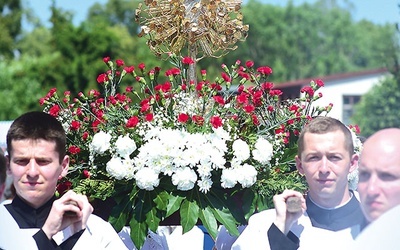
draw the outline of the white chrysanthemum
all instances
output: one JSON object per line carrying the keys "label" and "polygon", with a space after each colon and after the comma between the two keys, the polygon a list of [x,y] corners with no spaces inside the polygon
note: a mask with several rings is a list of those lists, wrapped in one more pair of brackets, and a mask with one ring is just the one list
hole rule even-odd
{"label": "white chrysanthemum", "polygon": [[221,182],[221,186],[224,188],[231,188],[235,186],[237,182],[237,171],[233,168],[222,169]]}
{"label": "white chrysanthemum", "polygon": [[127,136],[119,136],[115,144],[116,153],[120,156],[124,158],[129,158],[130,154],[132,154],[137,148],[135,141],[130,138],[129,135],[125,135]]}
{"label": "white chrysanthemum", "polygon": [[356,190],[358,185],[359,180],[358,173],[358,167],[350,173],[348,175],[348,181],[349,189],[354,190]]}
{"label": "white chrysanthemum", "polygon": [[176,186],[178,190],[186,191],[191,189],[195,186],[194,185],[197,180],[197,176],[194,170],[190,169],[189,167],[184,167],[186,168],[179,168],[172,176],[172,183]]}
{"label": "white chrysanthemum", "polygon": [[262,164],[268,164],[271,159],[272,159],[273,153],[273,147],[271,143],[267,140],[262,137],[259,137],[256,142],[255,144],[255,148],[252,152],[253,158]]}
{"label": "white chrysanthemum", "polygon": [[211,164],[209,161],[208,163],[204,162],[201,164],[197,165],[197,171],[198,173],[201,178],[206,177],[207,177],[211,176],[212,166],[211,168]]}
{"label": "white chrysanthemum", "polygon": [[199,186],[199,190],[204,193],[207,193],[210,189],[212,185],[212,180],[208,177],[204,177],[206,178],[201,178],[201,179],[197,181],[197,185]]}
{"label": "white chrysanthemum", "polygon": [[242,186],[243,188],[247,188],[252,186],[256,181],[257,173],[256,169],[251,165],[247,164],[245,164],[237,168],[238,181]]}
{"label": "white chrysanthemum", "polygon": [[137,171],[136,175],[135,176],[137,186],[141,189],[147,190],[148,191],[152,191],[153,189],[159,185],[159,177],[158,173],[153,170],[153,169],[145,167]]}
{"label": "white chrysanthemum", "polygon": [[106,165],[106,170],[110,175],[119,180],[121,180],[125,178],[126,174],[125,168],[121,158],[117,157],[113,157]]}
{"label": "white chrysanthemum", "polygon": [[111,135],[102,131],[100,131],[100,132],[94,135],[93,138],[92,143],[91,141],[90,147],[92,151],[98,154],[102,154],[110,148]]}
{"label": "white chrysanthemum", "polygon": [[240,139],[238,139],[234,141],[232,147],[233,153],[235,158],[240,161],[244,161],[248,159],[250,156],[250,150],[248,144],[244,141]]}

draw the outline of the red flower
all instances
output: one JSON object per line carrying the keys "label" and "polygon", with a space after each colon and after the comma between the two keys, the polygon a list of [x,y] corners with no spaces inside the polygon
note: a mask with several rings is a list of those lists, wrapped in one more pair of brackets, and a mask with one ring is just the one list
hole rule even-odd
{"label": "red flower", "polygon": [[270,104],[267,108],[267,109],[269,112],[273,112],[274,111],[274,107],[271,105]]}
{"label": "red flower", "polygon": [[261,83],[261,88],[266,91],[268,91],[272,89],[274,85],[273,84],[272,82],[266,82],[262,84]]}
{"label": "red flower", "polygon": [[73,145],[69,147],[68,151],[72,154],[76,154],[80,153],[81,149],[77,146]]}
{"label": "red flower", "polygon": [[324,86],[324,82],[320,79],[317,79],[315,82],[318,87],[323,87]]}
{"label": "red flower", "polygon": [[81,126],[81,123],[78,121],[75,120],[71,122],[71,127],[70,125],[71,130],[77,131]]}
{"label": "red flower", "polygon": [[222,105],[226,104],[225,103],[224,98],[221,96],[213,96],[214,101],[219,104]]}
{"label": "red flower", "polygon": [[243,92],[237,96],[237,99],[236,99],[239,104],[243,104],[248,102],[248,94],[247,94],[244,92]]}
{"label": "red flower", "polygon": [[256,108],[252,105],[246,105],[242,108],[244,109],[246,113],[252,113],[255,109]]}
{"label": "red flower", "polygon": [[183,64],[190,65],[194,63],[194,60],[190,57],[183,57],[182,62]]}
{"label": "red flower", "polygon": [[67,180],[63,180],[59,182],[56,188],[56,189],[60,195],[62,195],[70,189],[71,189],[72,185],[73,184],[69,181]]}
{"label": "red flower", "polygon": [[225,82],[231,82],[231,78],[224,72],[222,72],[221,75]]}
{"label": "red flower", "polygon": [[136,127],[139,122],[139,120],[137,116],[131,116],[133,117],[129,118],[126,124],[127,129],[128,128],[131,128]]}
{"label": "red flower", "polygon": [[186,123],[188,121],[189,117],[190,116],[184,113],[180,113],[178,116],[178,121],[181,123]]}
{"label": "red flower", "polygon": [[247,60],[245,64],[246,66],[246,67],[250,68],[254,66],[254,62],[250,60],[248,60],[248,62]]}
{"label": "red flower", "polygon": [[128,66],[123,69],[127,72],[125,73],[129,73],[128,74],[133,72],[134,70],[134,66]]}
{"label": "red flower", "polygon": [[314,89],[313,91],[312,87],[308,86],[304,86],[301,90],[300,92],[302,93],[306,93],[307,94],[311,97],[315,96],[314,95]]}
{"label": "red flower", "polygon": [[272,74],[272,69],[270,67],[266,66],[262,66],[262,67],[257,68],[257,72],[258,72],[263,75],[268,75]]}
{"label": "red flower", "polygon": [[89,134],[86,130],[82,135],[82,139],[86,141],[89,136]]}
{"label": "red flower", "polygon": [[60,107],[56,104],[52,106],[49,110],[49,114],[55,117],[56,117],[58,116],[60,111]]}
{"label": "red flower", "polygon": [[193,115],[192,118],[193,121],[198,125],[202,126],[204,123],[204,118],[201,116],[197,115]]}
{"label": "red flower", "polygon": [[145,64],[144,63],[140,63],[138,66],[138,67],[142,72],[145,68]]}
{"label": "red flower", "polygon": [[104,73],[100,74],[97,78],[97,82],[100,84],[105,82],[108,81],[108,77],[106,73]]}
{"label": "red flower", "polygon": [[125,90],[127,92],[132,92],[133,90],[133,86],[127,86]]}
{"label": "red flower", "polygon": [[272,89],[274,90],[270,90],[269,94],[272,96],[278,96],[282,95],[282,91],[277,89]]}
{"label": "red flower", "polygon": [[104,63],[108,63],[110,61],[110,57],[104,57],[103,60]]}
{"label": "red flower", "polygon": [[218,116],[213,116],[212,118],[211,116],[210,122],[214,128],[217,128],[222,126],[223,125],[222,123],[222,119]]}
{"label": "red flower", "polygon": [[87,169],[84,169],[82,173],[83,177],[87,179],[90,178],[91,174],[90,173]]}
{"label": "red flower", "polygon": [[141,101],[140,105],[141,107],[140,112],[143,112],[141,113],[148,111],[150,108],[149,100],[147,99],[145,99]]}
{"label": "red flower", "polygon": [[253,124],[256,126],[258,126],[260,123],[257,116],[254,114],[253,113],[252,118]]}
{"label": "red flower", "polygon": [[149,113],[145,115],[145,119],[147,122],[151,122],[152,121],[154,117],[153,113]]}
{"label": "red flower", "polygon": [[116,65],[119,67],[123,66],[124,65],[124,61],[120,59],[117,59],[116,61]]}
{"label": "red flower", "polygon": [[170,82],[165,82],[161,87],[162,92],[167,93],[165,92],[170,92],[171,90],[171,88],[172,86]]}

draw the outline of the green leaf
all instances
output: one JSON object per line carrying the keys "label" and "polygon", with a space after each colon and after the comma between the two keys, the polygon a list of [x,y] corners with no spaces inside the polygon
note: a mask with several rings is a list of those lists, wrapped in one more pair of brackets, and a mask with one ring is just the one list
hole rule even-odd
{"label": "green leaf", "polygon": [[198,220],[199,212],[199,207],[195,201],[184,200],[182,203],[180,211],[181,221],[181,222],[183,229],[183,233],[185,233],[191,230],[194,226]]}
{"label": "green leaf", "polygon": [[212,210],[213,209],[209,207],[205,207],[205,208],[200,209],[199,213],[199,217],[202,222],[203,226],[207,229],[208,233],[210,234],[213,239],[217,239],[216,238],[218,231],[218,226],[217,221],[214,216]]}
{"label": "green leaf", "polygon": [[[146,213],[146,222],[148,226],[151,231],[156,232],[159,225],[159,223],[161,220],[161,215],[158,209],[154,206],[150,206],[151,208],[148,212],[144,212]],[[150,192],[146,192],[145,195],[145,203],[143,204],[151,205],[153,202],[153,194]]]}
{"label": "green leaf", "polygon": [[130,227],[131,231],[130,232],[130,236],[135,246],[139,249],[142,247],[146,239],[148,230],[147,224],[137,220],[135,217],[136,216],[133,216],[130,221]]}
{"label": "green leaf", "polygon": [[174,212],[178,211],[184,198],[184,197],[179,196],[175,195],[171,195],[169,198],[168,204],[167,207],[167,212],[166,217],[168,217],[174,213]]}
{"label": "green leaf", "polygon": [[167,191],[163,191],[158,193],[157,193],[155,198],[152,200],[155,202],[157,209],[167,211],[168,202],[170,198],[170,196]]}
{"label": "green leaf", "polygon": [[109,218],[109,221],[113,226],[117,232],[121,231],[122,229],[126,224],[128,220],[128,217],[132,210],[132,200],[130,200],[129,196],[126,196],[126,198],[122,200],[119,204],[112,209],[111,214]]}
{"label": "green leaf", "polygon": [[212,211],[216,219],[226,227],[230,234],[237,236],[239,235],[239,232],[237,228],[237,224],[239,224],[235,219],[232,214],[230,210],[227,207],[225,203],[221,198],[222,197],[214,194],[215,193],[210,192],[208,193],[210,194],[205,197],[208,198],[208,203],[214,208]]}

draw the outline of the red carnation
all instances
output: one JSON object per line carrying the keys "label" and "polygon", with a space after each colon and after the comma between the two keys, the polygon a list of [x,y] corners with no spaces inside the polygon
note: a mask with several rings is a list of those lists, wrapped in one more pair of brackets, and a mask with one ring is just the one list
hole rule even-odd
{"label": "red carnation", "polygon": [[127,129],[128,128],[131,128],[136,127],[139,122],[139,120],[137,116],[131,116],[133,117],[129,118],[126,124]]}
{"label": "red carnation", "polygon": [[100,84],[105,82],[108,81],[108,78],[106,73],[104,73],[100,74],[97,78],[97,82]]}
{"label": "red carnation", "polygon": [[71,122],[71,127],[70,125],[71,130],[77,131],[80,127],[81,125],[82,124],[78,121],[75,120]]}
{"label": "red carnation", "polygon": [[49,114],[55,117],[57,117],[60,111],[60,107],[56,104],[57,105],[53,105],[49,110]]}
{"label": "red carnation", "polygon": [[116,61],[116,65],[119,67],[124,65],[124,61],[120,59],[117,59]]}
{"label": "red carnation", "polygon": [[222,119],[218,116],[213,116],[212,118],[211,116],[210,122],[214,128],[217,128],[222,126]]}
{"label": "red carnation", "polygon": [[190,116],[184,113],[180,113],[178,116],[178,121],[181,123],[186,123],[188,121],[189,117]]}
{"label": "red carnation", "polygon": [[195,63],[194,62],[194,60],[190,57],[185,57],[182,59],[182,63],[188,65]]}
{"label": "red carnation", "polygon": [[68,151],[72,154],[74,155],[80,153],[81,149],[77,146],[73,145],[69,147]]}

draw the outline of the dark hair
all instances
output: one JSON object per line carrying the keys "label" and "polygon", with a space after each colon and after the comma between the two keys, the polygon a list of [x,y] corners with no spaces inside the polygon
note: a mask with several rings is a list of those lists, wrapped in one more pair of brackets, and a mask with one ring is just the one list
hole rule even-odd
{"label": "dark hair", "polygon": [[6,159],[2,151],[0,149],[0,184],[1,184],[5,183],[6,179]]}
{"label": "dark hair", "polygon": [[37,111],[33,111],[24,114],[17,118],[11,125],[7,134],[7,150],[9,155],[12,156],[12,141],[29,139],[32,140],[37,140],[42,139],[48,141],[52,141],[56,143],[56,150],[59,154],[60,163],[61,163],[66,153],[66,135],[61,123],[54,117],[46,113]]}
{"label": "dark hair", "polygon": [[345,138],[345,148],[349,151],[350,156],[354,154],[354,148],[352,136],[350,129],[338,120],[330,117],[320,116],[314,118],[307,124],[306,124],[301,133],[298,140],[298,156],[300,157],[302,152],[304,151],[304,137],[306,133],[323,134],[331,132],[340,131],[344,134]]}

